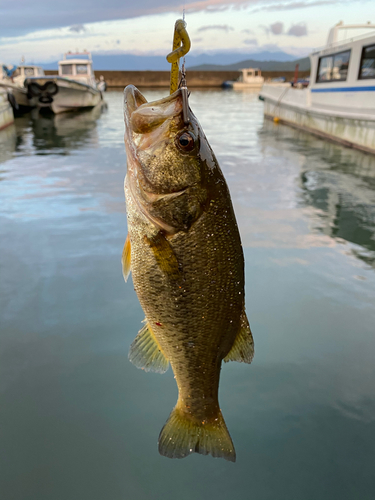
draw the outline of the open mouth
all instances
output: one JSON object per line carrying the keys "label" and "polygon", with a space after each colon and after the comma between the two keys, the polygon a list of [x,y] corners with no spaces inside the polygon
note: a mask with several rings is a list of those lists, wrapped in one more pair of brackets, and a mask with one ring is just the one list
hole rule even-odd
{"label": "open mouth", "polygon": [[181,113],[182,109],[182,101],[181,90],[177,91],[173,94],[164,98],[149,103],[146,99],[136,87],[129,85],[124,92],[124,113],[126,128],[128,139],[132,139],[130,132],[136,134],[145,134],[150,132],[161,125],[168,119]]}

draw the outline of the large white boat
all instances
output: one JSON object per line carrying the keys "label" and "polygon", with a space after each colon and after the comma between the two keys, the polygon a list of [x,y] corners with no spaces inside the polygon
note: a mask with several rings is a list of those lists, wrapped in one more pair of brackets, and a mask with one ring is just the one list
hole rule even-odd
{"label": "large white boat", "polygon": [[[264,113],[267,118],[296,127],[337,142],[375,154],[375,25],[370,23],[362,25],[346,25],[339,23],[330,30],[326,46],[310,55],[311,67],[310,82],[307,88],[299,89],[286,84],[264,84],[260,93],[260,99],[264,100]],[[352,31],[363,31],[359,36],[343,39],[339,39]]]}
{"label": "large white boat", "polygon": [[237,80],[233,81],[225,81],[222,86],[225,88],[232,88],[236,90],[246,89],[259,90],[261,89],[264,82],[264,78],[261,74],[261,70],[257,68],[244,68],[239,70],[240,74]]}
{"label": "large white boat", "polygon": [[14,116],[12,107],[9,101],[8,92],[6,88],[0,87],[0,131],[10,125],[14,122]]}
{"label": "large white boat", "polygon": [[56,114],[67,111],[80,110],[86,108],[92,108],[98,104],[102,99],[102,92],[98,89],[94,74],[92,67],[92,58],[89,52],[82,53],[68,53],[64,55],[64,59],[59,62],[59,67],[58,76],[46,76],[42,77],[36,76],[30,77],[25,80],[25,84],[31,97],[38,108],[42,110],[47,109]]}

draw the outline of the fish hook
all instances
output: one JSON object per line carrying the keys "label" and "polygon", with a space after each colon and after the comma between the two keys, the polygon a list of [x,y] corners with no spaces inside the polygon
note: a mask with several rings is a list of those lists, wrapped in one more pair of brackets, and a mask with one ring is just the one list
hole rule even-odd
{"label": "fish hook", "polygon": [[[170,80],[170,94],[173,94],[179,87],[178,79],[179,75],[179,59],[189,52],[191,45],[190,39],[186,29],[186,22],[182,19],[178,19],[175,24],[173,43],[173,51],[167,55],[167,61],[172,64]],[[189,120],[188,115],[188,94],[185,77],[185,69],[183,64],[182,79],[180,83],[180,87],[182,92],[183,102],[183,110],[184,122],[188,123]]]}

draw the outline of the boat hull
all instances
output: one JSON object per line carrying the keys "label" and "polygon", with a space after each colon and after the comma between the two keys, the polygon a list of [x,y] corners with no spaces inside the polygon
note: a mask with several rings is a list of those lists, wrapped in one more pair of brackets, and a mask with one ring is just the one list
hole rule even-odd
{"label": "boat hull", "polygon": [[334,110],[325,106],[320,106],[311,102],[311,95],[308,89],[294,89],[290,87],[274,87],[264,86],[260,94],[261,98],[264,102],[264,114],[266,118],[295,127],[329,140],[337,142],[349,147],[353,147],[370,153],[375,154],[375,114],[358,110]]}
{"label": "boat hull", "polygon": [[245,90],[249,89],[251,90],[258,91],[262,88],[263,82],[263,81],[259,82],[259,81],[250,82],[228,81],[224,81],[222,85],[223,88],[228,89],[241,90]]}
{"label": "boat hull", "polygon": [[262,87],[263,83],[261,82],[240,82],[234,81],[232,85],[232,88],[235,90],[249,89],[256,90],[260,90]]}
{"label": "boat hull", "polygon": [[41,110],[49,110],[56,114],[68,111],[74,111],[91,108],[95,107],[102,99],[102,94],[98,89],[82,83],[59,77],[55,77],[51,78],[47,77],[37,77],[27,79],[25,83],[31,96],[32,103],[36,105]]}
{"label": "boat hull", "polygon": [[0,130],[4,129],[10,125],[14,122],[14,117],[13,110],[9,102],[7,92],[3,89],[0,88]]}

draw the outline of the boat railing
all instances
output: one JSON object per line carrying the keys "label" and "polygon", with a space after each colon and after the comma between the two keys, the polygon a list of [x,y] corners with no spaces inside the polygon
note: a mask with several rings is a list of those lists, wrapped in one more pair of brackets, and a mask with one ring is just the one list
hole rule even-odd
{"label": "boat railing", "polygon": [[374,29],[373,33],[366,33],[342,40],[337,41],[320,47],[318,48],[314,48],[311,55],[315,55],[325,50],[337,47],[345,44],[350,43],[364,39],[369,37],[375,35],[375,26]]}

